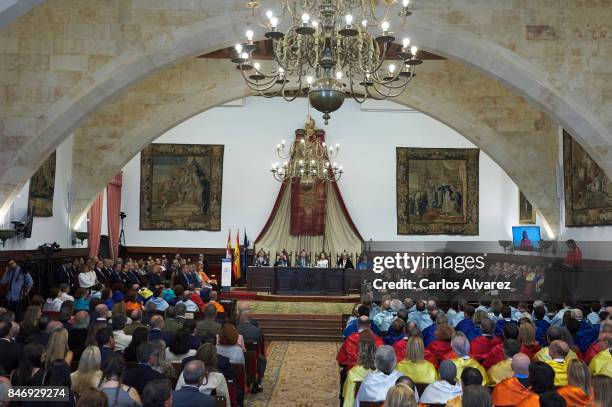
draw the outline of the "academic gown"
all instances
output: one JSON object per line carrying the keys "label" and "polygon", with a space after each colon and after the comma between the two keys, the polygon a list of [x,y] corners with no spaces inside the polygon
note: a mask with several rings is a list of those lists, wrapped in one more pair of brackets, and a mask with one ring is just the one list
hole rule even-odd
{"label": "academic gown", "polygon": [[[393,348],[396,354],[396,358],[398,362],[404,360],[406,356],[407,351],[406,346],[407,348],[407,338],[403,338],[392,345]],[[424,354],[424,359],[430,362],[436,369],[440,366],[436,357],[429,349],[425,349]],[[454,357],[454,353],[448,358],[451,359]]]}
{"label": "academic gown", "polygon": [[470,341],[480,335],[480,328],[473,322],[471,318],[466,318],[459,322],[456,327],[456,330],[463,332]]}
{"label": "academic gown", "polygon": [[458,384],[460,381],[460,377],[463,370],[468,367],[476,368],[481,373],[483,378],[482,385],[487,385],[489,381],[487,373],[483,366],[479,364],[476,360],[468,356],[464,357],[458,357],[452,360],[455,365],[457,369],[457,377],[456,377]]}
{"label": "academic gown", "polygon": [[557,390],[557,392],[566,402],[566,406],[596,407],[593,396],[587,396],[585,392],[580,388],[573,385],[569,384]]}
{"label": "academic gown", "polygon": [[451,347],[450,343],[445,341],[435,340],[429,345],[427,349],[433,354],[437,361],[437,365],[439,365],[441,361],[454,359],[456,356]]}
{"label": "academic gown", "polygon": [[[346,366],[347,371],[357,364],[359,345],[360,334],[361,333],[357,332],[346,338],[339,351],[336,359],[339,365]],[[376,347],[382,346],[383,342],[381,338],[373,335],[375,341]]]}
{"label": "academic gown", "polygon": [[492,348],[490,352],[483,361],[482,365],[485,369],[489,369],[494,365],[506,359],[506,356],[503,349],[503,342],[500,342]]}
{"label": "academic gown", "polygon": [[589,365],[589,369],[593,375],[596,374],[602,374],[612,378],[612,355],[609,349],[605,349],[593,357]]}
{"label": "academic gown", "polygon": [[537,342],[529,345],[521,345],[520,352],[528,355],[532,361],[534,357],[541,348],[541,347]]}
{"label": "academic gown", "polygon": [[518,405],[523,400],[533,393],[526,387],[515,377],[511,377],[503,380],[498,384],[495,387],[492,394],[492,402],[494,406],[511,406]]}
{"label": "academic gown", "polygon": [[502,338],[495,336],[489,336],[479,335],[470,342],[470,355],[481,363],[485,360],[487,356],[496,345],[502,343]]}

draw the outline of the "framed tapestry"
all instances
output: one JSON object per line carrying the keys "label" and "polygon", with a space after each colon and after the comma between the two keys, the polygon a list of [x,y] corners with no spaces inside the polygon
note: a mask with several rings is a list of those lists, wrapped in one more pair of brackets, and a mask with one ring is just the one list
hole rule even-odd
{"label": "framed tapestry", "polygon": [[41,166],[35,173],[30,180],[28,204],[28,213],[36,217],[53,217],[53,203],[56,165],[56,152],[54,151],[51,155]]}
{"label": "framed tapestry", "polygon": [[217,145],[155,144],[151,144],[141,152],[141,183],[140,230],[200,230],[219,231],[221,226],[222,178],[224,145]]}
{"label": "framed tapestry", "polygon": [[536,212],[531,203],[527,199],[523,193],[519,189],[519,224],[536,224]]}
{"label": "framed tapestry", "polygon": [[591,226],[612,225],[612,182],[601,169],[584,150],[565,130],[563,136],[564,193],[565,197],[565,224],[569,227]]}
{"label": "framed tapestry", "polygon": [[479,211],[479,149],[412,148],[396,147],[396,175],[397,233],[401,235],[425,234],[470,235],[477,235],[479,231],[478,215]]}

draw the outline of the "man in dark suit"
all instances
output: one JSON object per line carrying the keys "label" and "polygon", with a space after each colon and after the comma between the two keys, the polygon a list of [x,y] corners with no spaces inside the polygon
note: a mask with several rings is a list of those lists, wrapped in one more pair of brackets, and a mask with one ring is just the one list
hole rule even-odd
{"label": "man in dark suit", "polygon": [[308,256],[305,250],[302,250],[299,255],[296,261],[296,267],[309,267],[309,265],[310,265]]}
{"label": "man in dark suit", "polygon": [[[252,322],[250,318],[250,308],[241,308],[239,314],[239,322],[237,326],[237,329],[240,335],[242,335],[246,343],[256,343],[261,346],[262,340],[262,334],[261,329]],[[257,363],[257,378],[251,389],[251,393],[254,394],[258,393],[262,391],[260,386],[266,369],[267,361],[263,352],[259,352]]]}
{"label": "man in dark suit", "polygon": [[157,340],[159,339],[164,340],[167,346],[170,344],[172,337],[169,333],[164,331],[164,318],[160,315],[155,315],[151,317],[149,324],[151,329],[149,335],[149,341]]}
{"label": "man in dark suit", "polygon": [[[78,311],[75,315],[73,328],[69,332],[69,336],[68,343],[69,347],[74,353],[80,357],[82,351],[86,345],[86,341],[90,323],[90,319],[89,314],[85,311]],[[78,360],[76,356],[75,359]]]}
{"label": "man in dark suit", "polygon": [[199,392],[199,386],[201,385],[205,371],[205,366],[200,360],[194,360],[187,363],[183,370],[183,376],[185,383],[180,390],[173,391],[172,403],[173,407],[215,407],[215,399],[213,396],[205,394]]}
{"label": "man in dark suit", "polygon": [[344,251],[341,255],[337,262],[336,267],[340,268],[349,269],[354,269],[354,266],[346,251]]}
{"label": "man in dark suit", "polygon": [[96,341],[100,350],[101,358],[101,365],[103,366],[110,354],[114,352],[115,343],[112,329],[109,326],[100,330],[96,334]]}
{"label": "man in dark suit", "polygon": [[151,366],[157,364],[157,357],[156,355],[157,349],[151,342],[144,342],[137,349],[137,359],[139,363],[137,367],[127,370],[124,376],[123,383],[126,385],[133,387],[142,395],[145,385],[149,382],[158,379],[162,379],[166,377],[162,374],[154,370]]}
{"label": "man in dark suit", "polygon": [[72,289],[74,289],[76,285],[76,280],[73,274],[72,263],[71,259],[65,258],[62,264],[59,268],[55,270],[54,277],[54,285],[58,286],[61,284],[66,284]]}
{"label": "man in dark suit", "polygon": [[15,342],[14,338],[17,334],[19,330],[19,327],[17,323],[5,320],[0,320],[0,364],[4,369],[8,373],[12,372],[19,364],[19,359],[22,348],[21,344]]}
{"label": "man in dark suit", "polygon": [[148,286],[150,287],[154,287],[162,284],[162,267],[159,265],[154,265],[153,270],[146,274],[146,277],[148,282]]}

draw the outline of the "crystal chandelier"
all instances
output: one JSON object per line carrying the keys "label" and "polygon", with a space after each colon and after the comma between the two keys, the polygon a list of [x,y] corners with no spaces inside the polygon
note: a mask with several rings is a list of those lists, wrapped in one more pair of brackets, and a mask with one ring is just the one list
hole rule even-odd
{"label": "crystal chandelier", "polygon": [[[253,59],[257,46],[253,40],[255,33],[250,27],[246,32],[247,42],[235,45],[235,55],[232,59],[242,74],[248,86],[262,96],[267,97],[281,96],[288,101],[293,101],[300,94],[288,92],[288,87],[308,94],[311,106],[322,113],[326,125],[331,113],[341,107],[348,93],[360,104],[368,98],[380,100],[399,96],[415,76],[416,66],[423,62],[417,58],[418,48],[410,43],[410,39],[404,38],[401,45],[393,46],[395,38],[390,30],[390,18],[398,0],[382,0],[384,11],[382,16],[376,16],[376,0],[280,0],[282,11],[277,15],[271,10],[266,13],[267,21],[263,26],[266,31],[265,37],[272,40],[273,64],[264,67]],[[397,13],[402,19],[402,27],[410,13],[408,0],[402,0]],[[287,26],[285,32],[281,31],[281,21]],[[256,8],[259,2],[250,2],[250,7]],[[385,63],[388,58],[396,58],[396,62]],[[391,48],[395,51],[393,56],[386,55]],[[354,23],[355,17],[362,19],[359,23]]]}
{"label": "crystal chandelier", "polygon": [[287,148],[285,140],[276,146],[276,153],[279,158],[286,161],[273,163],[271,170],[274,178],[281,183],[298,181],[306,188],[312,187],[317,180],[325,182],[337,182],[343,174],[343,168],[335,162],[329,161],[338,156],[340,147],[338,143],[333,147],[327,147],[322,134],[318,134],[314,129],[314,121],[310,117],[303,131],[298,131],[294,142]]}

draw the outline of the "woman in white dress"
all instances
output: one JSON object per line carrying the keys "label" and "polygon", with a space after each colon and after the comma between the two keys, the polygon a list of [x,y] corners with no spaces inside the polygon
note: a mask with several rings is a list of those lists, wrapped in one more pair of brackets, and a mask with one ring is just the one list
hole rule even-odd
{"label": "woman in white dress", "polygon": [[317,267],[322,268],[328,268],[329,266],[329,261],[327,258],[326,254],[323,252],[321,252],[320,255],[319,259],[317,261]]}
{"label": "woman in white dress", "polygon": [[[208,343],[206,343],[199,348],[195,355],[195,360],[199,360],[204,363],[206,370],[203,381],[199,388],[200,393],[209,394],[214,390],[217,396],[224,396],[226,400],[226,407],[230,407],[230,401],[227,383],[225,377],[221,373],[216,370],[217,364],[217,353],[215,345]],[[183,373],[181,373],[177,382],[176,390],[180,390],[184,383]]]}
{"label": "woman in white dress", "polygon": [[97,284],[97,278],[96,274],[94,270],[90,268],[88,264],[84,264],[79,267],[79,271],[78,278],[80,288],[90,289]]}

